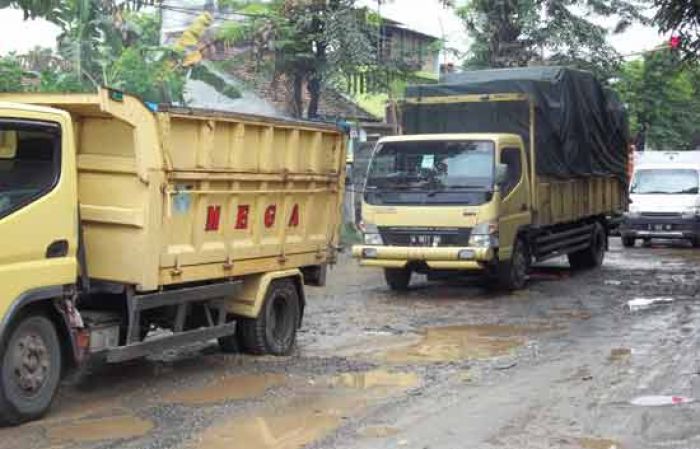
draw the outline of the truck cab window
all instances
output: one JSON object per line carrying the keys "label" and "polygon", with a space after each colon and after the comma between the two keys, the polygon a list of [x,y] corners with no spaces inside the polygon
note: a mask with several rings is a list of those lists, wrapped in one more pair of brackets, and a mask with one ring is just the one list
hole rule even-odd
{"label": "truck cab window", "polygon": [[42,123],[19,121],[1,121],[0,126],[0,218],[5,216],[19,209],[41,197],[53,189],[58,180],[60,171],[60,134],[58,126],[48,123]]}
{"label": "truck cab window", "polygon": [[501,188],[503,197],[507,196],[517,185],[520,181],[522,174],[521,151],[517,148],[504,148],[501,153],[501,163],[507,165],[507,172],[506,179]]}

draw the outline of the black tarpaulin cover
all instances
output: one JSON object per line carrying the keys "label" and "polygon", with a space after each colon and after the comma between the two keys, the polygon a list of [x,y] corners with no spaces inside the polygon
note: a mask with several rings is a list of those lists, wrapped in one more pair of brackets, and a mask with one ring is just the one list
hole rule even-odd
{"label": "black tarpaulin cover", "polygon": [[[523,93],[535,102],[535,146],[536,170],[538,174],[557,177],[582,177],[594,175],[614,175],[626,179],[628,133],[626,115],[623,107],[613,92],[605,90],[591,73],[560,67],[530,67],[525,68],[473,71],[449,75],[443,84],[410,86],[406,90],[406,98],[442,97],[470,94]],[[402,112],[403,134],[490,132],[520,134],[529,148],[530,121],[527,102],[499,102],[420,104],[405,103]]]}

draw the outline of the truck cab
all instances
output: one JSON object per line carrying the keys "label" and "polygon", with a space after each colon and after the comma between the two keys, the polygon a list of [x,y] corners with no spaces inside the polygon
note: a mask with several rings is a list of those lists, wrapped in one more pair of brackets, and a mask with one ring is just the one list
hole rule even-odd
{"label": "truck cab", "polygon": [[650,152],[636,155],[639,164],[635,167],[630,186],[630,205],[621,229],[621,234],[624,246],[633,247],[638,239],[647,243],[652,239],[682,239],[690,241],[694,247],[700,247],[700,151],[691,151],[682,153],[676,152]]}
{"label": "truck cab", "polygon": [[407,288],[412,272],[433,274],[447,270],[464,270],[484,273],[494,271],[499,260],[510,259],[518,230],[531,222],[531,196],[524,144],[520,136],[511,134],[425,134],[421,135],[388,137],[380,140],[375,148],[368,171],[362,202],[362,227],[364,243],[353,248],[353,254],[363,266],[384,268],[386,280],[391,288],[399,290]]}

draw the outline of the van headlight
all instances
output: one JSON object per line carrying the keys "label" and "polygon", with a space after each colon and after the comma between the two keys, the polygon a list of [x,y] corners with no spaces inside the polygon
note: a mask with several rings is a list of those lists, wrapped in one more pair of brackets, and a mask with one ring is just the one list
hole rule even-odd
{"label": "van headlight", "polygon": [[682,218],[687,219],[692,219],[697,217],[700,216],[700,206],[694,205],[696,206],[690,206],[685,209],[682,214]]}
{"label": "van headlight", "polygon": [[369,245],[384,245],[383,240],[379,232],[378,227],[374,224],[366,223],[362,223],[361,227],[363,234],[364,244]]}
{"label": "van headlight", "polygon": [[477,224],[472,230],[469,241],[469,246],[480,248],[494,248],[499,246],[498,233],[498,225],[494,222],[485,222]]}

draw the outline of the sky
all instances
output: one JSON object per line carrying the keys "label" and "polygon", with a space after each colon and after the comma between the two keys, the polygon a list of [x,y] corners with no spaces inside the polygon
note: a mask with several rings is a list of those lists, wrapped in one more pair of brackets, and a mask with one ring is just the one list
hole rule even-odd
{"label": "sky", "polygon": [[[461,52],[467,51],[469,44],[468,38],[455,14],[441,6],[438,0],[394,0],[381,6],[381,13],[386,17],[404,24],[421,32],[439,37],[445,37],[450,48],[454,48]],[[3,37],[0,41],[0,56],[14,51],[20,54],[36,46],[55,47],[55,38],[59,31],[57,26],[40,19],[24,21],[21,11],[10,9],[0,9],[0,27]],[[650,49],[659,44],[665,37],[659,35],[655,29],[639,25],[634,25],[624,33],[610,36],[610,42],[623,56]],[[358,0],[358,4],[376,9],[376,0]],[[168,3],[186,3],[186,0],[168,0]],[[204,2],[199,0],[193,0],[189,3],[196,5]]]}

